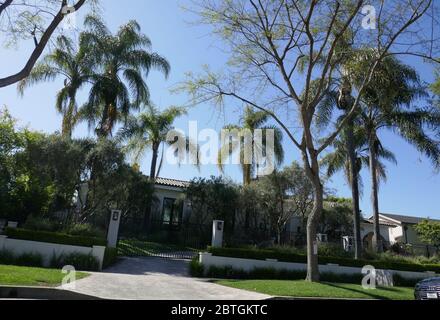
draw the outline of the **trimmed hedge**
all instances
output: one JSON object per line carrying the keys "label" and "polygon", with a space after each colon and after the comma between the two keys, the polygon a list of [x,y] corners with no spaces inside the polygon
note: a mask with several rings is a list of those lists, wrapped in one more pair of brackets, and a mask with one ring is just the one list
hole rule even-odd
{"label": "trimmed hedge", "polygon": [[[434,264],[415,264],[399,262],[387,261],[359,260],[341,257],[337,257],[319,256],[319,264],[337,264],[341,266],[352,267],[357,267],[361,268],[367,265],[371,265],[378,269],[402,271],[424,272],[429,271],[440,273],[440,265]],[[281,262],[303,263],[307,263],[307,256],[302,254],[278,252],[270,250],[231,248],[215,248],[209,247],[207,251],[211,253],[215,256],[219,256],[235,258],[252,259],[258,260],[275,259]]]}
{"label": "trimmed hedge", "polygon": [[105,239],[99,238],[76,236],[61,233],[57,233],[41,231],[37,231],[21,229],[10,228],[6,228],[5,232],[6,236],[13,239],[33,241],[75,246],[92,247],[95,245],[100,246],[106,246],[107,243]]}
{"label": "trimmed hedge", "polygon": [[204,267],[199,261],[198,255],[191,260],[191,261],[189,265],[189,273],[191,277],[202,278],[205,276]]}
{"label": "trimmed hedge", "polygon": [[[190,276],[200,278],[204,277],[218,279],[252,280],[302,280],[306,278],[306,271],[279,270],[271,268],[256,268],[250,271],[245,271],[241,269],[235,269],[230,266],[220,267],[211,266],[205,271],[205,267],[197,261],[193,260],[189,267]],[[325,273],[321,273],[320,276],[321,281],[333,283],[348,283],[357,284],[361,283],[364,276],[362,274],[356,275],[343,274]],[[414,287],[421,279],[405,279],[397,275],[393,275],[393,281],[395,286]]]}
{"label": "trimmed hedge", "polygon": [[28,267],[43,267],[43,257],[39,254],[30,252],[19,255],[15,255],[11,250],[0,249],[0,264],[7,265],[12,265]]}
{"label": "trimmed hedge", "polygon": [[76,270],[87,271],[99,271],[99,263],[98,259],[91,254],[73,253],[68,254],[53,255],[50,261],[50,267],[52,268],[61,269],[65,266],[73,266]]}

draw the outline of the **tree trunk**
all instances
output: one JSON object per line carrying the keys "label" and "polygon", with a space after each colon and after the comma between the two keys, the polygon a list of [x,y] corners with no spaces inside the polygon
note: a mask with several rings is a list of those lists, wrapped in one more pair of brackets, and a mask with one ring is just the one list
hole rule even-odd
{"label": "tree trunk", "polygon": [[371,197],[373,212],[374,227],[373,244],[373,252],[383,252],[383,245],[381,240],[380,231],[379,213],[378,194],[378,184],[376,171],[377,169],[377,159],[375,143],[375,139],[370,138],[369,148],[370,156],[369,162],[370,162],[371,187],[372,188],[371,193]]}
{"label": "tree trunk", "polygon": [[356,167],[356,156],[354,142],[354,132],[353,121],[351,120],[348,125],[346,130],[347,144],[347,149],[350,171],[350,180],[352,193],[353,207],[353,219],[355,250],[355,259],[360,259],[362,252],[362,246],[360,226],[360,220],[361,218],[359,202],[359,190],[358,171]]}
{"label": "tree trunk", "polygon": [[250,185],[252,179],[251,174],[251,165],[249,164],[244,164],[243,167],[243,184],[246,186]]}
{"label": "tree trunk", "polygon": [[317,229],[320,217],[322,215],[323,207],[323,186],[321,182],[319,174],[320,174],[319,167],[318,155],[315,150],[309,149],[310,158],[307,153],[308,152],[303,151],[303,160],[306,174],[314,188],[314,203],[313,208],[308,217],[306,229],[307,231],[307,276],[306,280],[312,282],[319,282],[320,277],[319,275],[318,256]]}
{"label": "tree trunk", "polygon": [[313,183],[315,187],[314,204],[313,208],[309,216],[307,223],[307,276],[306,280],[312,282],[319,282],[320,277],[319,276],[318,255],[317,248],[318,250],[317,235],[317,229],[319,221],[319,217],[321,216],[323,208],[323,188],[320,182],[319,177],[314,179]]}
{"label": "tree trunk", "polygon": [[157,161],[158,157],[159,145],[156,143],[153,144],[152,152],[153,152],[151,165],[150,170],[150,178],[153,182],[156,177],[156,173]]}
{"label": "tree trunk", "polygon": [[64,111],[63,117],[62,130],[62,136],[70,140],[71,140],[73,131],[75,113],[75,97],[71,94],[70,93],[69,100],[68,109]]}

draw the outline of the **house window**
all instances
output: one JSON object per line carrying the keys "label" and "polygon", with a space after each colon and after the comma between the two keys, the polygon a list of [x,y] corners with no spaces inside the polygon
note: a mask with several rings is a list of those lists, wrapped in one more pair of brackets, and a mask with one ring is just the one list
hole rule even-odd
{"label": "house window", "polygon": [[177,200],[172,198],[164,198],[163,204],[162,215],[162,225],[165,226],[172,228],[179,228],[181,224],[182,220],[183,211],[183,207],[177,203]]}

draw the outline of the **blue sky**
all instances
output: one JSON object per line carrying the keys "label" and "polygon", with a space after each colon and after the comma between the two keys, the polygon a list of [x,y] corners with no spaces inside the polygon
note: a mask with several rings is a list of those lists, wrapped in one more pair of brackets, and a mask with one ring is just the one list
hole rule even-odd
{"label": "blue sky", "polygon": [[[170,94],[169,89],[184,79],[184,73],[190,71],[197,73],[204,64],[210,65],[213,70],[220,70],[228,58],[222,53],[218,40],[211,36],[209,28],[188,24],[193,18],[180,8],[186,1],[129,0],[125,1],[101,0],[104,17],[110,28],[114,30],[120,25],[132,19],[137,20],[152,42],[153,50],[164,56],[170,61],[172,68],[170,78],[166,81],[161,74],[153,72],[147,80],[152,95],[152,99],[157,106],[163,108],[173,105],[184,105],[188,98],[183,94],[175,95]],[[391,133],[383,132],[381,135],[383,142],[397,155],[398,165],[388,164],[388,183],[380,185],[380,212],[404,214],[436,218],[440,218],[440,174],[434,172],[429,161],[422,156],[411,146]],[[61,118],[54,109],[55,92],[61,88],[63,78],[53,83],[40,84],[26,91],[23,99],[17,95],[16,86],[0,89],[0,106],[6,105],[15,118],[20,119],[20,125],[50,133],[60,129]],[[229,105],[224,115],[214,111],[210,105],[201,105],[190,110],[187,116],[183,117],[176,122],[176,127],[186,130],[190,120],[198,121],[199,130],[206,128],[213,128],[219,130],[226,124],[238,122],[240,111],[237,106]],[[0,77],[17,71],[21,68],[31,48],[32,43],[21,43],[18,49],[0,49],[1,68]],[[180,179],[190,179],[197,176],[219,175],[216,166],[205,166],[198,170],[189,166],[180,167],[165,165],[162,170],[161,176]],[[361,204],[361,208],[366,217],[371,213],[369,173],[366,171],[362,173],[364,182],[364,193]],[[342,175],[338,174],[329,182],[329,187],[335,190],[339,196],[350,197],[351,193]],[[299,157],[297,150],[285,139],[286,164]],[[417,66],[426,81],[432,81],[432,69],[413,61],[407,61]],[[226,175],[238,181],[242,180],[238,167],[226,167]],[[74,134],[79,137],[90,134],[85,125],[79,125]],[[142,167],[144,172],[148,172],[150,158],[147,153]]]}

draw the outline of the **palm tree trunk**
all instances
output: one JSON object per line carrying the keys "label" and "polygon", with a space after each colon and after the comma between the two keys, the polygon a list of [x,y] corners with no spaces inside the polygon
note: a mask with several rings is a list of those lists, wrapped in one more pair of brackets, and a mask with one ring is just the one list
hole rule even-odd
{"label": "palm tree trunk", "polygon": [[373,212],[374,235],[373,236],[373,252],[383,252],[383,245],[381,240],[380,229],[379,215],[378,192],[377,167],[377,157],[376,153],[375,140],[370,137],[369,150],[370,154],[370,158],[369,160],[370,164],[371,186],[372,188],[371,193],[371,197]]}
{"label": "palm tree trunk", "polygon": [[346,131],[347,144],[347,148],[350,171],[350,178],[352,194],[353,206],[353,224],[354,228],[355,250],[355,259],[360,259],[362,252],[362,247],[360,225],[361,213],[360,215],[359,194],[359,190],[358,171],[356,167],[356,156],[354,142],[354,125],[352,119],[348,125]]}
{"label": "palm tree trunk", "polygon": [[65,112],[63,116],[62,131],[62,136],[69,139],[69,141],[72,137],[72,133],[74,124],[75,110],[75,97],[72,95],[70,95],[68,108]]}
{"label": "palm tree trunk", "polygon": [[249,164],[244,164],[243,167],[243,184],[246,186],[250,185],[251,181],[251,165]]}
{"label": "palm tree trunk", "polygon": [[155,180],[156,176],[156,170],[158,157],[159,151],[159,144],[155,143],[153,143],[152,152],[152,160],[150,170],[150,178],[153,182]]}
{"label": "palm tree trunk", "polygon": [[[153,143],[152,150],[153,154],[152,156],[152,160],[150,170],[150,182],[154,184],[155,183],[156,175],[156,169],[159,150],[159,148],[160,144],[156,143]],[[145,232],[148,228],[152,209],[152,199],[150,199],[150,202],[145,211],[143,225]]]}

